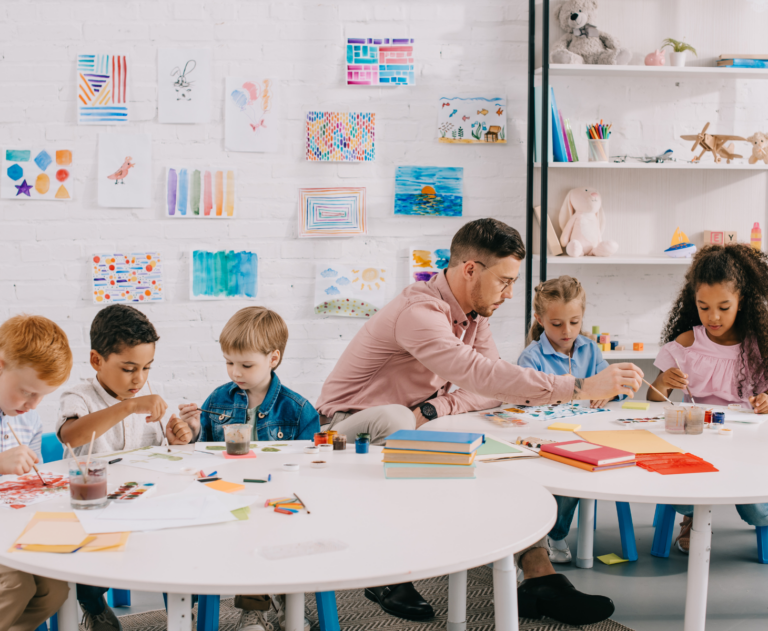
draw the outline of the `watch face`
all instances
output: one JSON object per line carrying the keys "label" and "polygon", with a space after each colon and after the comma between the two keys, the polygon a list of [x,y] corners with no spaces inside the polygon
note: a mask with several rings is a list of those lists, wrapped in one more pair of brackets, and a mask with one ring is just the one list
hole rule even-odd
{"label": "watch face", "polygon": [[432,404],[426,403],[421,408],[422,415],[429,420],[434,420],[437,416],[436,410]]}

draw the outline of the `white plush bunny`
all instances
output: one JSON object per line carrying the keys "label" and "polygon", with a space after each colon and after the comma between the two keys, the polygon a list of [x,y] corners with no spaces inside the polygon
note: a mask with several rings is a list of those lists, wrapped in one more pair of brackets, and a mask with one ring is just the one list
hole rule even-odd
{"label": "white plush bunny", "polygon": [[568,192],[561,208],[559,216],[559,221],[562,231],[560,240],[568,255],[572,257],[591,256],[607,257],[613,255],[618,249],[618,244],[613,241],[603,241],[602,237],[605,221],[601,197],[596,190],[585,188],[574,188]]}

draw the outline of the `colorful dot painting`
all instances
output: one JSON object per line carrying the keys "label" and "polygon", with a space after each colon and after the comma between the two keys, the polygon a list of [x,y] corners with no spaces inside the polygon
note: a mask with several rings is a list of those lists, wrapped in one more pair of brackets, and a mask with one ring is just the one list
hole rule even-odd
{"label": "colorful dot painting", "polygon": [[371,162],[375,160],[375,113],[311,112],[307,115],[307,135],[306,156],[308,161]]}
{"label": "colorful dot painting", "polygon": [[7,149],[1,153],[4,159],[0,177],[0,198],[20,200],[42,200],[67,201],[72,198],[71,172],[72,158],[72,151],[65,149],[41,148],[37,149]]}
{"label": "colorful dot painting", "polygon": [[159,253],[152,252],[125,254],[97,254],[92,257],[93,297],[94,303],[100,304],[156,302],[163,301],[163,287],[161,257]]}

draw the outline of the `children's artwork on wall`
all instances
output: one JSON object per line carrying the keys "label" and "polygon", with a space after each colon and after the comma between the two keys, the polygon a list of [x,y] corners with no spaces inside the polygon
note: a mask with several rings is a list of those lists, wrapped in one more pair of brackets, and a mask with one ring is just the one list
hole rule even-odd
{"label": "children's artwork on wall", "polygon": [[190,275],[190,300],[200,300],[255,299],[258,292],[258,254],[252,251],[194,249],[191,254]]}
{"label": "children's artwork on wall", "polygon": [[278,152],[280,138],[275,105],[274,82],[269,79],[256,79],[225,77],[225,147],[230,150],[248,152]]}
{"label": "children's artwork on wall", "polygon": [[357,265],[337,264],[316,264],[315,297],[315,314],[367,318],[377,312],[386,302],[386,285],[387,273],[385,269]]}
{"label": "children's artwork on wall", "polygon": [[211,101],[211,49],[179,48],[166,48],[158,50],[158,122],[163,123],[206,123],[210,121]]}
{"label": "children's artwork on wall", "polygon": [[71,149],[46,148],[7,148],[2,154],[4,158],[0,180],[0,198],[22,200],[45,200],[66,201],[72,199],[73,194],[72,183],[72,171],[73,153]]}
{"label": "children's artwork on wall", "polygon": [[231,218],[235,216],[236,205],[235,198],[236,172],[232,169],[220,169],[177,167],[168,167],[166,174],[166,216],[177,218]]}
{"label": "children's artwork on wall", "polygon": [[507,132],[506,97],[441,97],[438,106],[438,128],[439,142],[446,143],[463,143],[467,144],[478,143],[506,143]]}
{"label": "children's artwork on wall", "polygon": [[447,268],[450,258],[450,248],[426,249],[422,249],[410,248],[410,255],[411,277],[409,282],[428,281],[438,273]]}
{"label": "children's artwork on wall", "polygon": [[395,215],[453,216],[462,216],[463,198],[463,167],[438,167],[400,166],[396,168],[395,193]]}
{"label": "children's artwork on wall", "polygon": [[162,256],[156,252],[95,254],[92,259],[93,301],[98,304],[162,302],[164,293],[162,273]]}
{"label": "children's artwork on wall", "polygon": [[299,210],[299,237],[326,237],[359,235],[367,233],[366,218],[366,188],[347,188],[310,188],[300,189]]}
{"label": "children's artwork on wall", "polygon": [[370,162],[375,160],[375,113],[319,112],[307,112],[307,134],[306,157],[308,161],[337,161]]}
{"label": "children's artwork on wall", "polygon": [[414,38],[347,38],[346,52],[347,80],[347,85],[415,85],[414,47]]}
{"label": "children's artwork on wall", "polygon": [[118,207],[129,208],[146,207],[150,206],[151,186],[151,138],[149,134],[135,133],[99,134],[98,169],[98,204],[102,207]]}
{"label": "children's artwork on wall", "polygon": [[78,123],[86,125],[123,124],[128,123],[128,67],[126,55],[100,54],[80,54],[77,58],[77,87]]}

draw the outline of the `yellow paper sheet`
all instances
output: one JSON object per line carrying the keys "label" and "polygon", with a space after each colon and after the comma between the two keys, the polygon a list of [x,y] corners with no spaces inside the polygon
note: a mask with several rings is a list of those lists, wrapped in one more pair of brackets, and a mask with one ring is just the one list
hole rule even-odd
{"label": "yellow paper sheet", "polygon": [[82,552],[117,551],[123,549],[130,535],[130,532],[122,532],[118,533],[106,533],[94,535],[95,539],[80,550]]}
{"label": "yellow paper sheet", "polygon": [[231,493],[244,490],[246,485],[234,483],[228,482],[224,480],[219,480],[214,482],[206,483],[205,485],[215,490],[227,493]]}
{"label": "yellow paper sheet", "polygon": [[[24,551],[62,553],[71,553],[78,549],[84,552],[93,552],[107,550],[118,550],[124,547],[130,533],[109,533],[88,536],[77,545],[43,545],[31,544],[22,546]],[[73,521],[77,526],[81,526],[75,512],[36,512],[22,533],[20,539],[40,524],[52,523],[61,528],[69,528]],[[18,551],[15,544],[9,551]]]}
{"label": "yellow paper sheet", "polygon": [[556,422],[547,427],[548,430],[569,431],[575,432],[581,428],[581,424],[573,424]]}
{"label": "yellow paper sheet", "polygon": [[16,544],[28,545],[79,546],[87,537],[87,535],[79,522],[38,521],[25,531],[16,541]]}
{"label": "yellow paper sheet", "polygon": [[610,565],[627,562],[629,561],[620,557],[614,553],[604,555],[596,557],[605,564]]}
{"label": "yellow paper sheet", "polygon": [[678,453],[684,453],[683,450],[669,443],[662,438],[649,431],[642,429],[632,430],[582,431],[576,432],[579,437],[591,443],[623,450],[637,454]]}

